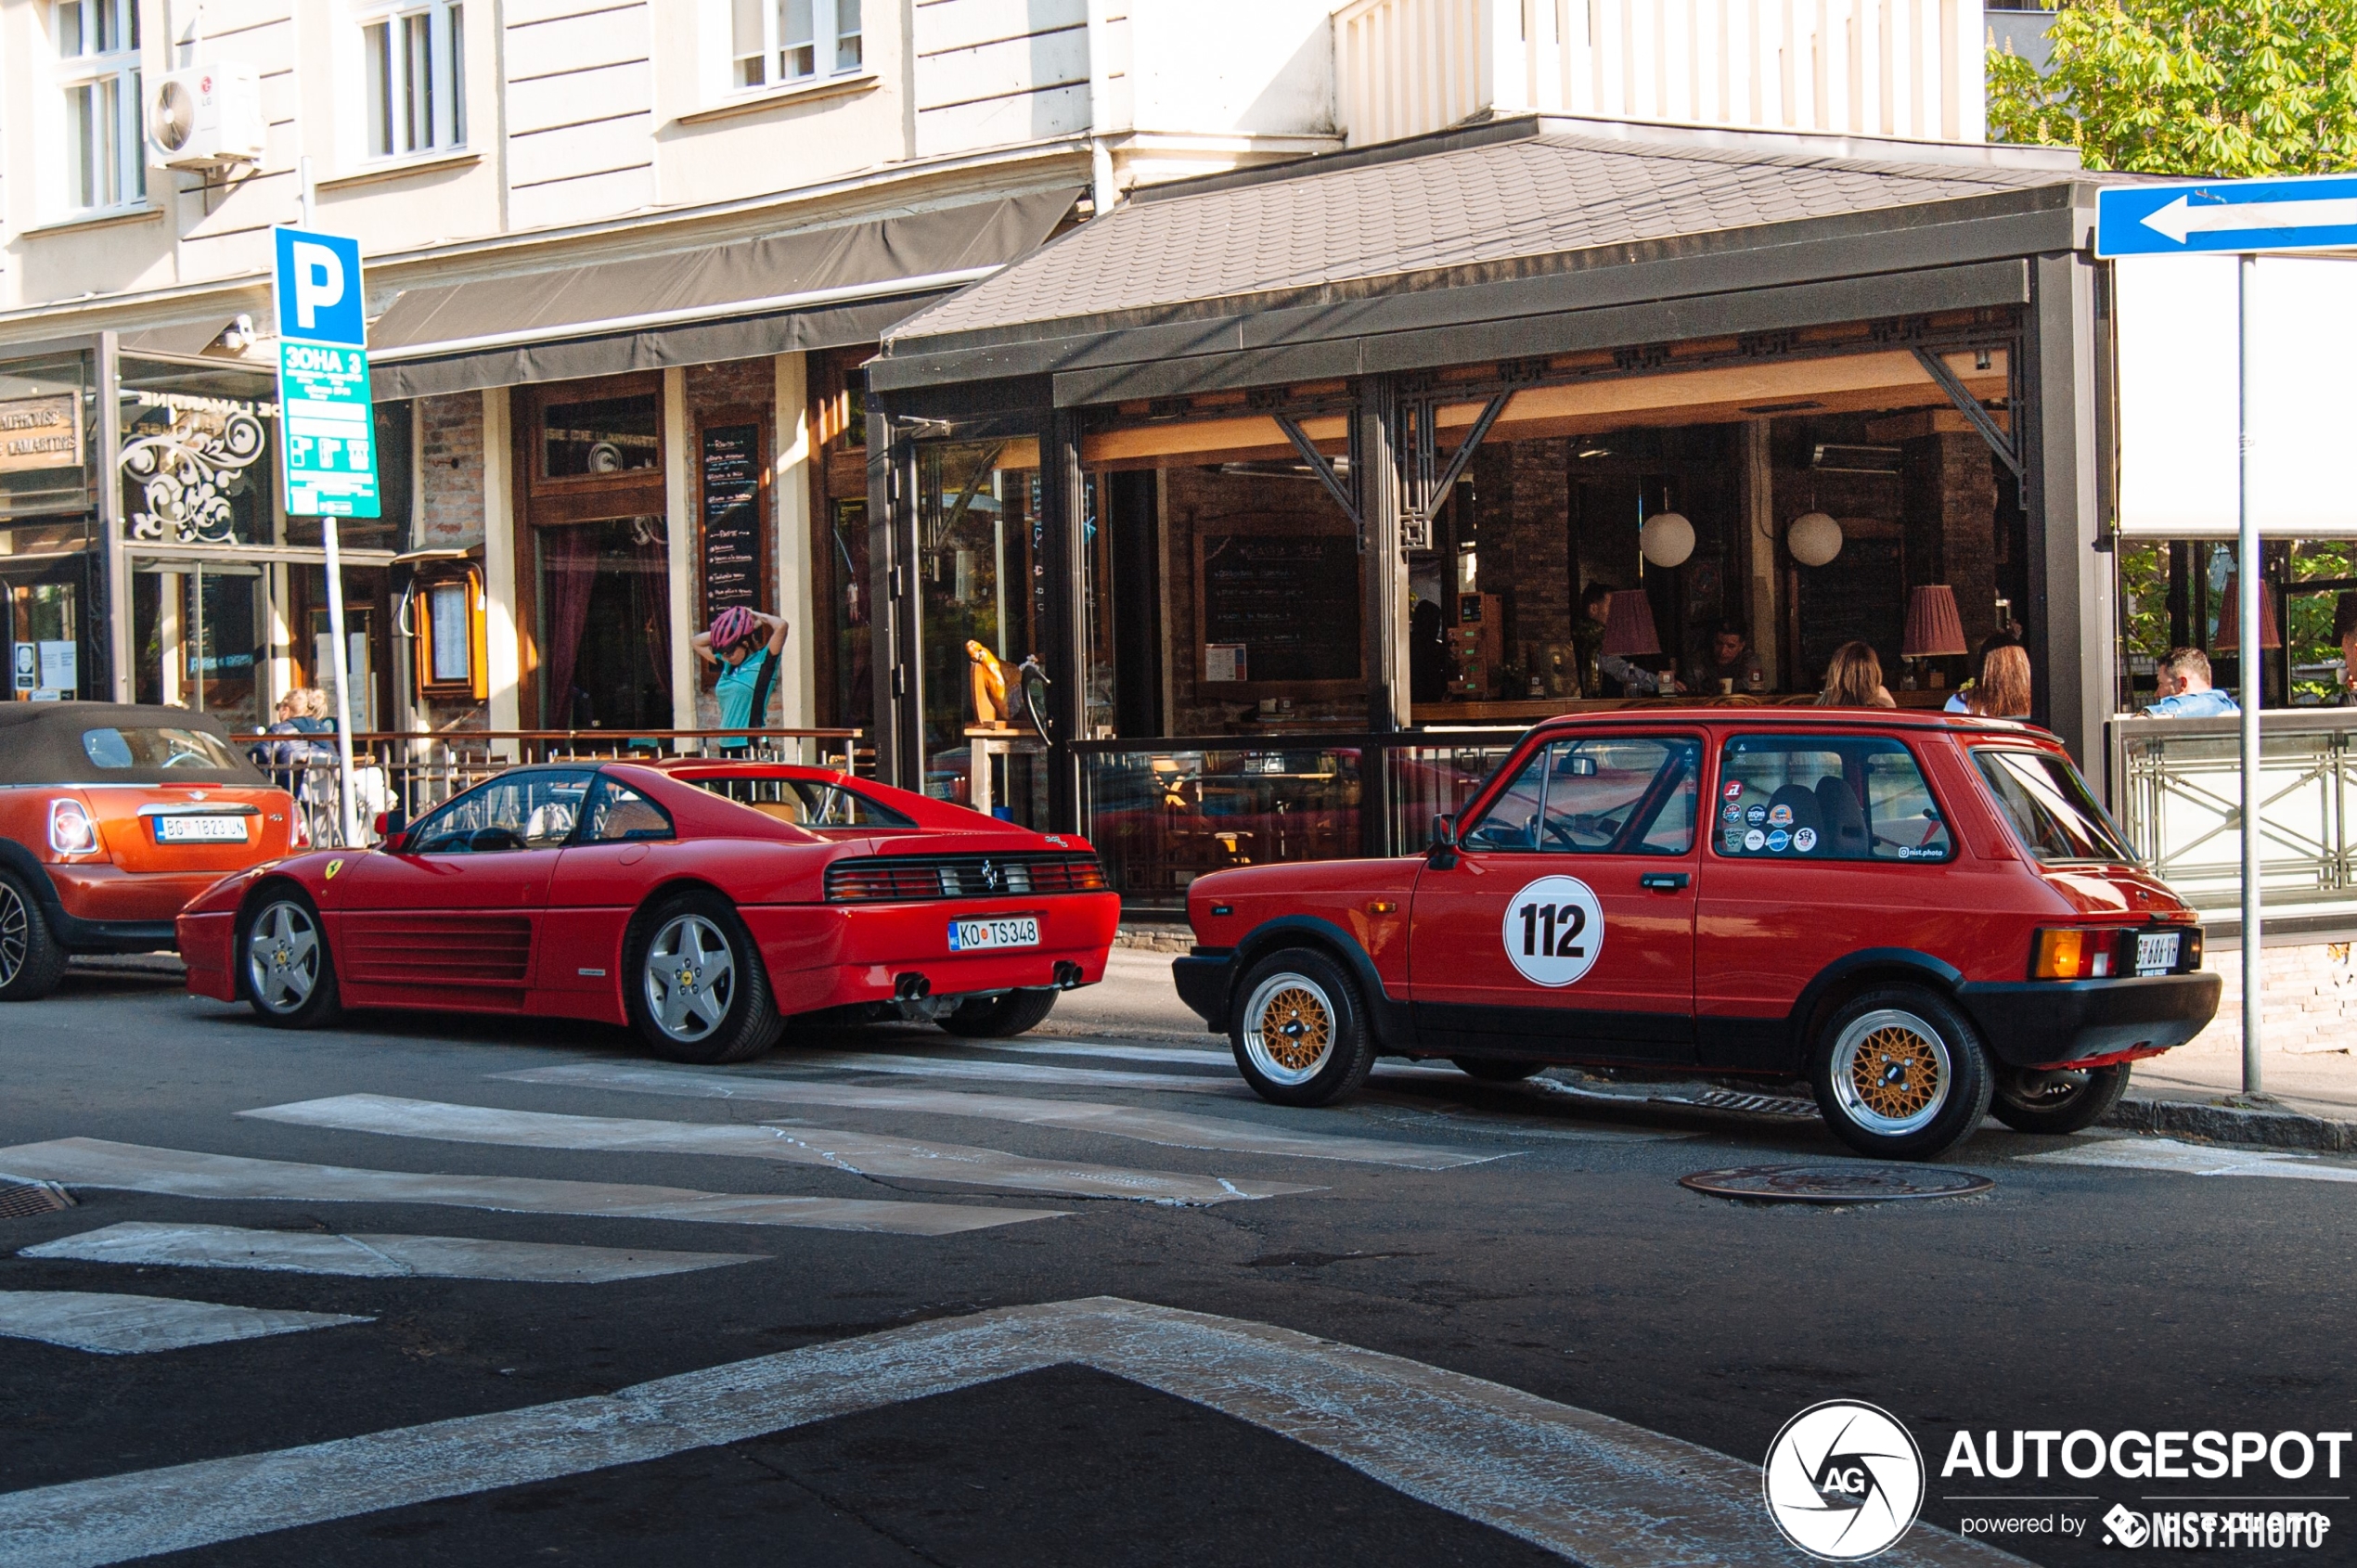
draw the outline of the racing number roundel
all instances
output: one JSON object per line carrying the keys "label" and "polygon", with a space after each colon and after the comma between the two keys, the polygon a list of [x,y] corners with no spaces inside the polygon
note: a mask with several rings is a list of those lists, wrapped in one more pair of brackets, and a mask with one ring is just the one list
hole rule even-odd
{"label": "racing number roundel", "polygon": [[1595,893],[1585,882],[1569,876],[1552,875],[1529,882],[1515,894],[1507,907],[1501,932],[1506,953],[1522,977],[1542,986],[1560,987],[1576,983],[1587,973],[1599,957],[1605,934],[1603,912]]}

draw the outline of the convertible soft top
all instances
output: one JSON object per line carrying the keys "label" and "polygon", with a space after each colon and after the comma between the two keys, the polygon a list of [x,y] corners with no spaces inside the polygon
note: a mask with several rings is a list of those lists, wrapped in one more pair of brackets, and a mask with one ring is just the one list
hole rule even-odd
{"label": "convertible soft top", "polygon": [[[0,702],[0,786],[115,783],[122,784],[201,783],[241,788],[269,788],[268,781],[229,740],[226,729],[213,716],[175,707],[80,701],[43,702]],[[228,768],[208,765],[197,755],[176,765],[165,765],[176,748],[146,744],[127,745],[99,732],[160,731],[193,732],[212,739],[234,762]]]}

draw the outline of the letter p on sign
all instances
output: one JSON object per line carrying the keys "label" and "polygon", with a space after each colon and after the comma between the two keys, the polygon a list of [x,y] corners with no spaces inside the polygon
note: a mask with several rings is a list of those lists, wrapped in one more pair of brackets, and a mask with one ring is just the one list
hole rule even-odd
{"label": "letter p on sign", "polygon": [[344,237],[312,233],[283,227],[275,231],[276,255],[275,280],[279,337],[353,347],[365,346],[365,333],[360,260],[356,241]]}

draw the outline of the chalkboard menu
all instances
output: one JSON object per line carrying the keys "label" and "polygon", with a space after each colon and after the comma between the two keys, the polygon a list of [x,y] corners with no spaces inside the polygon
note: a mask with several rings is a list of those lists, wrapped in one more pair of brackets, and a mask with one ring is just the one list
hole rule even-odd
{"label": "chalkboard menu", "polygon": [[760,609],[760,542],[761,536],[759,425],[745,423],[706,427],[702,435],[703,614],[706,621],[725,608]]}
{"label": "chalkboard menu", "polygon": [[1835,650],[1848,640],[1864,640],[1876,650],[1888,685],[1898,678],[1908,597],[1900,539],[1850,536],[1834,560],[1822,567],[1798,567],[1797,610],[1803,681],[1820,681]]}
{"label": "chalkboard menu", "polygon": [[[1356,541],[1351,535],[1206,535],[1202,546],[1200,642],[1207,648],[1242,649],[1240,678],[1255,685],[1273,682],[1358,681],[1361,671],[1359,575]],[[1221,674],[1234,671],[1239,662],[1232,652],[1221,655]]]}

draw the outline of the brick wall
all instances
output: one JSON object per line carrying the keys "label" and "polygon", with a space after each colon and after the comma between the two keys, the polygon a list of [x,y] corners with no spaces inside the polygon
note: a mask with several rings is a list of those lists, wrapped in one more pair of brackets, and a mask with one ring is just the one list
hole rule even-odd
{"label": "brick wall", "polygon": [[420,546],[432,548],[470,548],[483,543],[483,402],[479,392],[417,399],[416,415],[421,433],[419,487]]}
{"label": "brick wall", "polygon": [[[2352,967],[2350,943],[2269,946],[2262,953],[2263,1048],[2297,1054],[2347,1051],[2357,1047],[2357,968]],[[2239,1052],[2241,1041],[2242,963],[2240,952],[2231,950],[2205,955],[2204,969],[2222,976],[2223,989],[2218,1012],[2212,1022],[2192,1044],[2199,1046],[2224,1046]]]}

